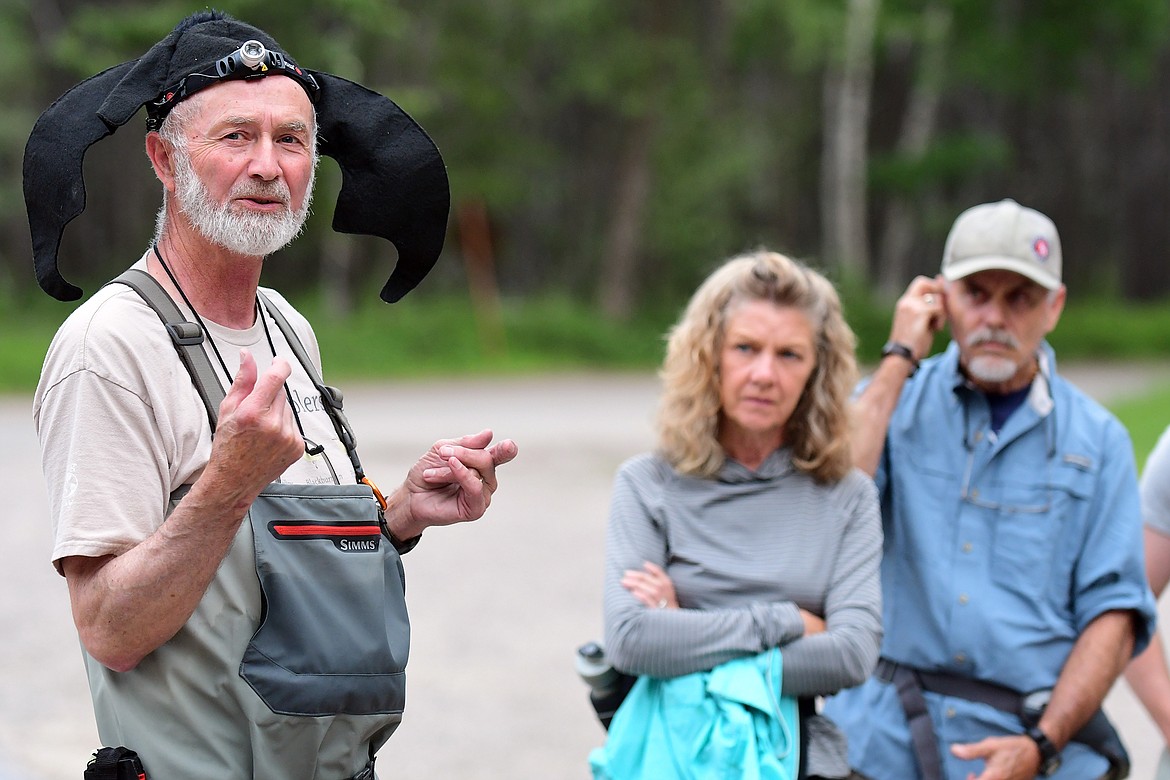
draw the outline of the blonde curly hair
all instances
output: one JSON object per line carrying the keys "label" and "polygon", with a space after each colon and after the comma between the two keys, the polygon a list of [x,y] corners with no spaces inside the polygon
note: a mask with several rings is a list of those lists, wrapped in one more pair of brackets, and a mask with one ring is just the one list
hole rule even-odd
{"label": "blonde curly hair", "polygon": [[727,457],[717,438],[721,421],[719,358],[729,314],[742,302],[765,301],[803,311],[813,329],[816,343],[816,364],[798,403],[784,429],[784,442],[792,448],[794,466],[822,482],[840,480],[851,468],[849,399],[859,376],[855,356],[856,338],[843,317],[840,300],[833,285],[818,272],[782,254],[763,250],[732,257],[708,277],[695,292],[679,320],[669,332],[667,352],[659,374],[664,386],[658,417],[659,451],[679,472],[700,477],[712,477],[723,465]]}

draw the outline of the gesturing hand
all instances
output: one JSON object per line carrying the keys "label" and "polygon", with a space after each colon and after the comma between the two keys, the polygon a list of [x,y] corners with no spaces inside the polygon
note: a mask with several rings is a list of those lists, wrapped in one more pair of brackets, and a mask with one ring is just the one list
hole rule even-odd
{"label": "gesturing hand", "polygon": [[234,507],[242,511],[246,509],[265,486],[276,479],[303,454],[304,445],[283,392],[284,383],[292,371],[286,359],[276,357],[267,372],[258,377],[255,360],[247,349],[241,349],[240,366],[232,385],[219,407],[219,419],[212,445],[212,453],[204,474],[215,482],[223,497],[230,498]]}
{"label": "gesturing hand", "polygon": [[476,520],[484,514],[498,485],[495,471],[497,467],[513,460],[519,452],[515,441],[505,439],[489,447],[493,434],[489,429],[479,433],[437,442],[410,468],[402,489],[403,507],[391,500],[391,512],[397,510],[394,518],[386,518],[396,536],[403,539],[415,536],[427,527]]}

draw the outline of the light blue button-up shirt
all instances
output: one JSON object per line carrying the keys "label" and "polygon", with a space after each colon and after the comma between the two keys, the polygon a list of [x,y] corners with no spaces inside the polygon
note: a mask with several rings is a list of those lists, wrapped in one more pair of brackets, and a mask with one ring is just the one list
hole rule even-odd
{"label": "light blue button-up shirt", "polygon": [[[1123,609],[1135,612],[1136,652],[1148,644],[1156,609],[1144,575],[1139,498],[1130,437],[1116,418],[1055,373],[1052,350],[1042,345],[1039,371],[1026,400],[995,434],[991,429],[988,401],[958,371],[958,347],[953,342],[944,353],[926,361],[904,387],[892,419],[876,481],[881,495],[885,539],[882,569],[884,638],[882,656],[907,665],[972,677],[1024,692],[1053,687],[1075,642],[1087,624],[1105,611]],[[917,776],[908,733],[894,686],[871,678],[863,687],[837,695],[825,712],[845,730],[854,767],[875,780],[904,780]],[[949,744],[1023,732],[1019,719],[985,705],[927,693],[927,698],[949,778],[965,778],[968,771],[980,772],[982,762],[961,762],[949,755]],[[1107,766],[1102,758],[1074,743],[1065,748],[1060,778],[1100,777]]]}

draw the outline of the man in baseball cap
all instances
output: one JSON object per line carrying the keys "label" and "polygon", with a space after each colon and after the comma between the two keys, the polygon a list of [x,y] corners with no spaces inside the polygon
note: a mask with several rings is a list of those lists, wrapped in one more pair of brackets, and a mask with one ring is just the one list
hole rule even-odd
{"label": "man in baseball cap", "polygon": [[[858,394],[858,423],[853,439],[855,464],[874,476],[881,495],[884,527],[882,656],[871,680],[832,699],[825,711],[846,732],[852,766],[872,780],[935,780],[1124,777],[1129,769],[1125,751],[1099,705],[1130,657],[1149,642],[1155,609],[1144,575],[1137,483],[1128,433],[1113,416],[1061,377],[1046,337],[1058,323],[1065,300],[1060,239],[1051,219],[1010,199],[971,207],[957,217],[945,244],[939,276],[915,278],[898,302],[882,361]],[[952,341],[943,353],[927,358],[936,331],[949,323]]]}

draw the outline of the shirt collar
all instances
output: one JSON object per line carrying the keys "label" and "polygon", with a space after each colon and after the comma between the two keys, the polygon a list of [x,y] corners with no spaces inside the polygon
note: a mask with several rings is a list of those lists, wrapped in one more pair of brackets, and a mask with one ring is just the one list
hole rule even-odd
{"label": "shirt collar", "polygon": [[794,470],[791,455],[791,447],[783,446],[769,454],[760,465],[758,469],[753,471],[741,463],[729,457],[725,461],[718,474],[719,482],[738,483],[756,481],[764,481],[783,476]]}
{"label": "shirt collar", "polygon": [[[1027,403],[1041,418],[1051,413],[1054,405],[1051,390],[1051,378],[1055,370],[1055,352],[1047,342],[1043,341],[1037,349],[1038,372],[1032,381]],[[959,397],[972,392],[977,393],[981,392],[964,376],[959,366],[959,348],[957,342],[951,341],[943,356],[944,364],[953,377],[953,389]]]}

